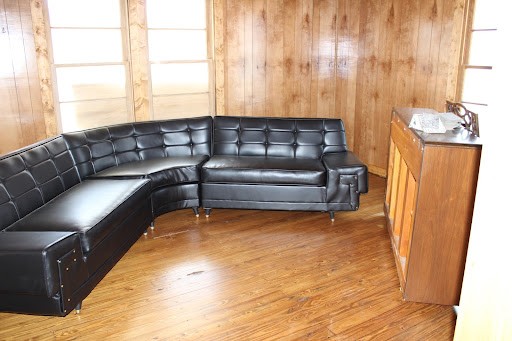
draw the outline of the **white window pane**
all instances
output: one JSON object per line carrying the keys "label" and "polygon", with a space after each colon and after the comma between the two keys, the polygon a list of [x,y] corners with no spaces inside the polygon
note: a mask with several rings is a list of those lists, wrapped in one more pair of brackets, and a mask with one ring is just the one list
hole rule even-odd
{"label": "white window pane", "polygon": [[206,36],[206,31],[186,30],[149,30],[148,34],[149,54],[150,61],[156,62],[159,61],[186,60],[203,60],[207,59]]}
{"label": "white window pane", "polygon": [[473,29],[497,29],[496,18],[496,9],[499,8],[498,3],[496,3],[500,0],[476,0],[475,5],[473,21]]}
{"label": "white window pane", "polygon": [[191,63],[169,64],[155,64],[151,65],[152,85],[152,91],[154,95],[176,94],[191,93],[208,92],[208,64],[206,63]]}
{"label": "white window pane", "polygon": [[64,103],[60,103],[60,114],[63,131],[66,132],[79,130],[102,126],[114,124],[125,123],[132,120],[131,119],[128,114],[126,99],[114,99]]}
{"label": "white window pane", "polygon": [[471,36],[471,43],[469,57],[469,65],[486,66],[492,66],[494,63],[494,51],[496,51],[496,31],[474,31]]}
{"label": "white window pane", "polygon": [[492,84],[491,79],[492,71],[487,69],[465,69],[464,80],[462,95],[462,101],[467,102],[476,103],[487,104],[489,99],[489,95],[492,88]]}
{"label": "white window pane", "polygon": [[146,4],[147,12],[147,22],[149,28],[170,28],[185,29],[187,28],[206,29],[206,0],[147,0]]}
{"label": "white window pane", "polygon": [[122,38],[120,29],[51,29],[54,64],[79,63],[110,62],[123,62]]}
{"label": "white window pane", "polygon": [[62,67],[56,69],[59,101],[64,102],[93,99],[108,98],[126,97],[126,80],[125,67],[122,65],[109,65],[107,66]]}
{"label": "white window pane", "polygon": [[204,94],[199,94],[177,95],[153,97],[153,105],[154,119],[158,120],[163,119],[209,115],[209,93]]}
{"label": "white window pane", "polygon": [[461,102],[466,108],[466,109],[471,111],[479,115],[484,114],[487,112],[487,105],[480,105],[468,103]]}
{"label": "white window pane", "polygon": [[97,27],[101,28],[120,27],[120,4],[119,0],[48,0],[48,6],[50,22],[50,27]]}

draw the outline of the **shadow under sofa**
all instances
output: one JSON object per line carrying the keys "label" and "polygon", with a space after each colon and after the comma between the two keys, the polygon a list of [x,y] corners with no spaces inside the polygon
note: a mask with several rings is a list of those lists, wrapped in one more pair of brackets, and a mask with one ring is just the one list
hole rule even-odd
{"label": "shadow under sofa", "polygon": [[216,117],[209,117],[133,123],[97,128],[64,134],[0,157],[0,311],[64,316],[74,309],[80,309],[82,301],[159,215],[178,209],[192,208],[197,216],[199,207],[203,206],[209,216],[211,208],[240,208],[329,211],[332,219],[334,211],[355,210],[359,205],[359,194],[367,191],[367,168],[346,148],[344,128],[341,120]]}

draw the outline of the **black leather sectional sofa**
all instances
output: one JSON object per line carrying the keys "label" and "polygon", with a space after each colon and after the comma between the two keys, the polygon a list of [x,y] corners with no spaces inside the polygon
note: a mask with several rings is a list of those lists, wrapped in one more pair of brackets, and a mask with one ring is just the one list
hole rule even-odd
{"label": "black leather sectional sofa", "polygon": [[208,216],[212,208],[264,209],[327,211],[333,220],[335,211],[356,210],[359,205],[359,194],[367,192],[367,167],[346,147],[344,127],[341,120],[327,119],[291,119],[218,116],[124,124],[64,134],[0,157],[0,311],[64,316],[74,309],[80,310],[82,301],[159,215],[178,209],[192,208],[197,216],[201,205]]}

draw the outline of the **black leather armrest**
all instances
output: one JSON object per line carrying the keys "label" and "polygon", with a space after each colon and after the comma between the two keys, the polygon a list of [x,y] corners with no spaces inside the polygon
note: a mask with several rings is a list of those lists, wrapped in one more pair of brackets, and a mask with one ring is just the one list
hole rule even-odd
{"label": "black leather armrest", "polygon": [[79,236],[73,232],[13,232],[0,232],[0,292],[5,293],[21,294],[44,295],[51,297],[61,290],[59,267],[61,260],[68,254],[75,254],[78,261],[82,263]]}
{"label": "black leather armrest", "polygon": [[322,160],[327,171],[327,187],[335,188],[343,176],[357,176],[357,192],[362,193],[368,193],[368,169],[355,154],[347,150],[346,152],[325,154],[322,158]]}

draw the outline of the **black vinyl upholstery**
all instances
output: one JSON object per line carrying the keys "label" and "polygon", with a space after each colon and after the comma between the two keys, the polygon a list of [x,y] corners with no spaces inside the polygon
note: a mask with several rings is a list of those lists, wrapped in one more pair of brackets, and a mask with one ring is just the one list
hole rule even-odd
{"label": "black vinyl upholstery", "polygon": [[111,167],[121,165],[129,162],[167,157],[182,156],[211,156],[211,130],[212,120],[209,116],[205,117],[164,121],[142,122],[87,130],[83,131],[63,134],[76,163],[79,172],[82,179]]}
{"label": "black vinyl upholstery", "polygon": [[[327,119],[262,118],[218,116],[214,118],[213,157],[202,166],[202,203],[205,208],[227,208],[336,211],[345,210],[356,210],[359,206],[359,194],[367,191],[367,168],[356,156],[347,149],[344,127],[341,120]],[[238,194],[242,189],[244,194]]]}
{"label": "black vinyl upholstery", "polygon": [[359,194],[368,191],[367,167],[347,149],[343,121],[332,119],[265,118],[220,116],[213,118],[207,117],[122,124],[63,134],[0,157],[0,311],[65,316],[86,297],[146,229],[156,217],[169,211],[186,208],[223,208],[328,211],[356,210],[359,205]]}
{"label": "black vinyl upholstery", "polygon": [[315,186],[325,186],[326,172],[321,160],[311,159],[303,159],[276,157],[246,156],[236,156],[214,155],[203,168],[203,181],[209,183],[213,182],[220,183],[273,184],[308,185]]}
{"label": "black vinyl upholstery", "polygon": [[86,180],[52,200],[45,205],[26,216],[7,228],[6,231],[32,231],[36,232],[45,231],[74,232],[78,233],[84,253],[88,253],[112,231],[112,226],[118,225],[123,216],[122,212],[129,212],[137,208],[141,202],[147,200],[150,192],[150,182],[146,180],[128,180],[124,181],[106,180],[100,180],[94,181]]}
{"label": "black vinyl upholstery", "polygon": [[[211,141],[212,117],[203,117],[183,119],[134,123],[119,125],[63,134],[76,163],[81,178],[98,179],[104,178],[131,179],[145,178],[150,180],[152,189],[162,189],[157,193],[152,191],[152,209],[154,217],[175,209],[200,206],[199,182],[200,178],[200,167],[211,156]],[[161,194],[168,191],[164,188],[170,186],[181,194],[179,201],[170,203],[170,197],[165,197]]]}
{"label": "black vinyl upholstery", "polygon": [[25,148],[0,158],[0,217],[0,231],[46,203],[52,199],[80,182],[78,174],[71,156],[62,137],[57,138],[42,142],[38,145]]}
{"label": "black vinyl upholstery", "polygon": [[257,156],[294,158],[312,158],[319,159],[323,154],[328,153],[342,152],[347,150],[344,127],[341,120],[329,119],[292,119],[216,116],[214,126],[214,155]]}

